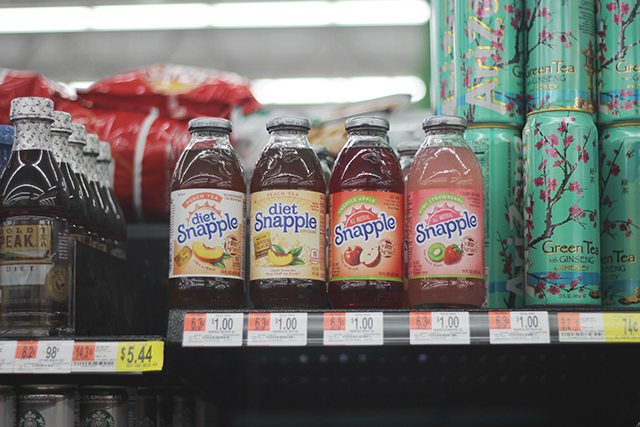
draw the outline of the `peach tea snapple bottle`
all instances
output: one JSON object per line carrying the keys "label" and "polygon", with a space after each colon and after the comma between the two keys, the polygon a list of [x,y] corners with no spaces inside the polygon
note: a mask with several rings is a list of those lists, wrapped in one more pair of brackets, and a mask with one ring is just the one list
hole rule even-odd
{"label": "peach tea snapple bottle", "polygon": [[403,177],[398,158],[390,145],[387,134],[389,121],[376,117],[354,117],[346,121],[347,141],[335,163],[330,184],[330,260],[328,292],[332,306],[338,308],[349,307],[370,308],[397,308],[402,306],[405,298],[405,291],[403,275],[404,187]]}
{"label": "peach tea snapple bottle", "polygon": [[242,167],[238,158],[230,143],[231,122],[221,118],[195,118],[188,123],[192,137],[179,159],[172,177],[170,204],[170,248],[169,305],[173,308],[191,309],[218,308],[238,308],[244,304],[244,228],[246,188]]}
{"label": "peach tea snapple bottle", "polygon": [[463,136],[467,124],[463,118],[452,116],[431,116],[422,123],[427,136],[416,156],[407,177],[409,265],[408,290],[409,300],[412,307],[481,307],[485,299],[483,208],[484,204],[483,183],[481,168],[472,150],[465,142]]}
{"label": "peach tea snapple bottle", "polygon": [[270,120],[266,126],[271,136],[256,165],[251,182],[250,247],[250,295],[255,308],[320,308],[327,306],[325,249],[326,245],[325,221],[326,217],[326,184],[322,165],[306,137],[311,127],[308,119],[296,117],[283,117]]}

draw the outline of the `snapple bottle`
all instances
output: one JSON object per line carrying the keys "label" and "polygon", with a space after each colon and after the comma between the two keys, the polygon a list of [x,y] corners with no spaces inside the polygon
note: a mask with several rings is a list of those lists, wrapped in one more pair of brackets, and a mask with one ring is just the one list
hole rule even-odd
{"label": "snapple bottle", "polygon": [[411,307],[481,307],[485,299],[483,208],[484,204],[483,179],[480,166],[473,152],[463,139],[466,122],[463,118],[452,116],[432,116],[423,122],[426,138],[416,155],[407,177],[409,263],[408,292]]}
{"label": "snapple bottle", "polygon": [[231,122],[221,118],[197,118],[188,122],[192,138],[179,159],[172,177],[170,207],[170,249],[169,304],[172,308],[191,309],[222,308],[239,308],[244,304],[244,232],[245,196],[246,188],[241,164],[230,143]]}
{"label": "snapple bottle", "polygon": [[348,138],[335,163],[330,184],[330,260],[328,293],[332,306],[338,308],[356,307],[361,308],[401,308],[406,295],[403,278],[404,181],[398,158],[389,144],[387,133],[389,126],[388,120],[376,117],[354,117],[346,121]]}
{"label": "snapple bottle", "polygon": [[251,182],[250,296],[255,308],[321,308],[327,305],[325,249],[326,184],[322,166],[307,138],[311,123],[305,118],[289,117],[271,119],[266,126],[271,136],[256,165]]}

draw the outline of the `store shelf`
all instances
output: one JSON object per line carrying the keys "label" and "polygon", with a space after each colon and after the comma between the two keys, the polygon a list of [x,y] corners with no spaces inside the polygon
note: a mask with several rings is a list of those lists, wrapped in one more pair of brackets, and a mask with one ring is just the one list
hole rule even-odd
{"label": "store shelf", "polygon": [[404,310],[382,311],[232,311],[194,311],[172,310],[169,315],[168,342],[186,347],[352,346],[503,344],[640,343],[640,312],[600,311],[488,311],[484,310],[466,311],[414,311]]}
{"label": "store shelf", "polygon": [[164,342],[162,338],[153,336],[120,336],[116,337],[91,337],[22,339],[16,340],[0,339],[0,374],[65,374],[88,373],[112,374],[152,372],[162,371],[164,364]]}

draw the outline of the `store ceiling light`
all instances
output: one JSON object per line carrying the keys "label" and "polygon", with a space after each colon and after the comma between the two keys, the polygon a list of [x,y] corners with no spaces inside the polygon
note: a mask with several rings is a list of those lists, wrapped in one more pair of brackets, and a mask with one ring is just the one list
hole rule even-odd
{"label": "store ceiling light", "polygon": [[426,0],[337,0],[333,1],[297,1],[210,3],[141,4],[79,7],[72,6],[0,8],[0,33],[37,33],[60,32],[106,31],[174,30],[179,29],[316,27],[331,26],[384,26],[421,25],[427,22],[430,16],[430,9]]}
{"label": "store ceiling light", "polygon": [[416,76],[377,76],[375,77],[321,78],[299,78],[261,79],[252,81],[252,89],[258,101],[264,104],[283,104],[288,105],[354,102],[397,94],[409,94],[413,102],[421,101],[426,94],[426,87],[424,81]]}

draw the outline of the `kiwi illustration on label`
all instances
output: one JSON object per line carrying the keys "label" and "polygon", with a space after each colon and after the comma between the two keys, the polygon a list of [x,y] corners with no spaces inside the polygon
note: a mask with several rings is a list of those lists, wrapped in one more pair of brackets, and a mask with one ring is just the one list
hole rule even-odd
{"label": "kiwi illustration on label", "polygon": [[440,262],[444,259],[445,253],[445,245],[439,242],[438,242],[431,245],[428,250],[428,256],[431,261],[436,262]]}

